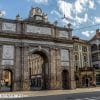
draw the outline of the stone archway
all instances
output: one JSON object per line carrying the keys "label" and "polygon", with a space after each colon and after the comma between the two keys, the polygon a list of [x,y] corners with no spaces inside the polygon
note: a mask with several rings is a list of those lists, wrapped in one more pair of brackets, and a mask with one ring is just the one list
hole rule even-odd
{"label": "stone archway", "polygon": [[12,91],[13,81],[13,75],[12,71],[8,69],[4,69],[2,73],[1,87],[1,91],[5,92],[9,92]]}
{"label": "stone archway", "polygon": [[69,78],[69,75],[67,70],[63,70],[62,73],[62,88],[65,89],[69,89],[69,80],[68,82]]}
{"label": "stone archway", "polygon": [[40,51],[36,51],[32,53],[28,56],[28,64],[29,70],[30,84],[30,88],[31,90],[35,90],[48,89],[49,85],[49,81],[48,83],[49,79],[49,65],[48,58],[44,52]]}

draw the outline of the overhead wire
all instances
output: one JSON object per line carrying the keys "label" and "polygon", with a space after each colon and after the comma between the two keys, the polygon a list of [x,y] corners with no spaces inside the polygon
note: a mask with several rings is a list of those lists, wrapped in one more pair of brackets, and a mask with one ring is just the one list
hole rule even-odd
{"label": "overhead wire", "polygon": [[94,24],[96,25],[91,25],[84,27],[72,29],[75,31],[75,30],[79,30],[92,27],[97,26],[99,26],[100,24]]}

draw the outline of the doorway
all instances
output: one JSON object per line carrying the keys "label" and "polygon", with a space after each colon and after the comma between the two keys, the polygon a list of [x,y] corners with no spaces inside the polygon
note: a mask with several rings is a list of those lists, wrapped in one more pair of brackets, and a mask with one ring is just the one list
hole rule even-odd
{"label": "doorway", "polygon": [[85,75],[84,77],[83,75],[82,82],[82,87],[88,87],[92,85],[91,82],[92,84],[92,77],[87,75]]}
{"label": "doorway", "polygon": [[67,70],[63,70],[62,73],[62,88],[65,89],[69,89],[69,83],[68,78],[69,80],[69,75]]}

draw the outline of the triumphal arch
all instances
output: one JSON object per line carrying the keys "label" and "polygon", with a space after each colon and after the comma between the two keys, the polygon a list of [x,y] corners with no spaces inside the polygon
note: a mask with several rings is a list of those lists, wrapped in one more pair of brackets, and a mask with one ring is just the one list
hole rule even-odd
{"label": "triumphal arch", "polygon": [[52,24],[48,21],[48,17],[40,8],[36,7],[37,8],[32,8],[30,9],[28,18],[22,20],[20,16],[21,15],[17,15],[15,20],[10,19],[0,18],[0,91],[10,91],[31,90],[36,90],[55,89],[74,89],[75,87],[74,73],[73,58],[73,47],[72,34],[72,30],[69,25],[65,27],[59,27],[56,23]]}

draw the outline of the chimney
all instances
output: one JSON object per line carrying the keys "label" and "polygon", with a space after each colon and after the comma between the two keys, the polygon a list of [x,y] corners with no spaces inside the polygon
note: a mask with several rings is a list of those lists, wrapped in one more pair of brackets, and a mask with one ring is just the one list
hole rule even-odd
{"label": "chimney", "polygon": [[100,32],[100,29],[96,29],[96,33]]}
{"label": "chimney", "polygon": [[100,29],[97,29],[96,32],[96,36],[99,37],[100,35]]}

